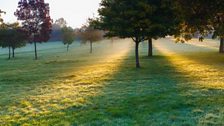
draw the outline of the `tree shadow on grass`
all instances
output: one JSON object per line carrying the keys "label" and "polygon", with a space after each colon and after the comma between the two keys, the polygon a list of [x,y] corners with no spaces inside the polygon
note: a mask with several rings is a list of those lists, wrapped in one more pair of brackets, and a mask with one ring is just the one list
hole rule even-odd
{"label": "tree shadow on grass", "polygon": [[[32,123],[36,121],[49,124],[70,125],[128,125],[164,125],[192,125],[203,124],[203,120],[200,120],[203,116],[207,114],[207,110],[211,105],[210,110],[217,105],[214,103],[218,99],[210,99],[210,101],[206,101],[203,91],[194,89],[189,85],[194,82],[194,78],[187,78],[173,66],[165,56],[156,56],[152,59],[142,58],[141,60],[143,68],[139,70],[133,68],[134,59],[131,56],[125,60],[118,71],[109,78],[99,83],[104,83],[100,93],[96,96],[86,98],[89,104],[77,105],[73,106],[54,112],[43,117],[38,117],[31,121]],[[224,93],[218,91],[213,91],[214,95],[220,95]],[[211,117],[212,123],[220,118]],[[221,97],[217,97],[221,101]],[[220,105],[221,103],[216,103]]]}
{"label": "tree shadow on grass", "polygon": [[133,57],[125,61],[118,72],[113,76],[111,80],[106,81],[106,86],[104,87],[101,95],[92,99],[92,104],[85,108],[76,110],[69,108],[64,111],[75,111],[75,117],[72,122],[78,125],[82,124],[87,125],[223,125],[224,111],[223,105],[224,101],[223,96],[224,95],[223,90],[219,89],[208,90],[195,87],[193,85],[198,84],[194,77],[186,76],[186,73],[180,71],[164,56],[156,56],[152,59],[142,58],[141,60],[144,67],[140,70],[133,69]]}
{"label": "tree shadow on grass", "polygon": [[[187,76],[185,72],[178,70],[174,64],[170,62],[169,57],[159,55],[152,58],[141,57],[142,68],[138,70],[134,68],[134,57],[131,53],[123,62],[117,71],[101,81],[96,83],[101,83],[102,87],[96,88],[96,90],[100,90],[100,93],[94,96],[83,96],[84,100],[80,99],[78,103],[80,103],[68,107],[64,109],[59,109],[39,116],[35,116],[27,120],[23,120],[16,124],[23,124],[27,123],[33,125],[79,125],[120,125],[124,126],[137,125],[159,125],[165,126],[174,125],[206,125],[214,125],[212,124],[222,125],[223,114],[221,112],[224,108],[219,106],[224,104],[223,97],[223,90],[203,90],[199,88],[195,88],[191,85],[198,82],[193,77]],[[214,112],[221,113],[218,115]]]}

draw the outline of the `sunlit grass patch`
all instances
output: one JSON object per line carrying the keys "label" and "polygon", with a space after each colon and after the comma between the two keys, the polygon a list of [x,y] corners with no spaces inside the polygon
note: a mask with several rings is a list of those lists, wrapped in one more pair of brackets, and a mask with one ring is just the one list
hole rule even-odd
{"label": "sunlit grass patch", "polygon": [[[52,59],[41,61],[37,61],[40,68],[37,72],[41,75],[47,75],[48,77],[41,78],[34,74],[29,77],[38,77],[39,80],[36,82],[30,80],[31,89],[30,87],[27,93],[25,90],[28,87],[22,87],[22,85],[18,85],[22,94],[18,93],[13,96],[18,97],[13,103],[10,99],[14,99],[12,94],[8,92],[10,97],[5,96],[7,95],[6,89],[4,96],[7,101],[1,105],[1,115],[0,122],[3,124],[22,124],[36,118],[48,116],[55,112],[60,115],[59,111],[70,107],[74,107],[78,108],[83,107],[91,103],[87,98],[96,96],[100,93],[100,89],[105,85],[101,81],[108,79],[114,72],[119,70],[119,64],[123,62],[120,59],[128,53],[129,48],[125,41],[122,42],[125,42],[113,47],[121,50],[118,54],[112,50],[104,51],[105,54],[98,55],[102,52],[97,52],[98,54],[93,54],[93,57],[101,59],[98,61],[90,57],[90,55],[79,60],[67,60],[68,56],[61,59],[53,60]],[[11,84],[16,83],[16,79],[12,77],[7,81],[5,77],[0,80]],[[30,83],[26,79],[20,81],[20,82]],[[50,72],[61,72],[59,75]],[[19,78],[27,77],[27,74],[23,75]],[[12,74],[12,71],[8,71],[7,74]],[[17,73],[20,71],[14,71],[13,73]],[[104,57],[106,54],[109,57]],[[32,85],[33,82],[37,85]],[[25,73],[22,70],[21,73]],[[85,63],[81,65],[81,63]],[[100,50],[103,51],[104,49]],[[13,83],[9,82],[12,81]]]}
{"label": "sunlit grass patch", "polygon": [[[160,53],[160,54],[167,55],[167,58],[169,61],[178,72],[181,76],[181,77],[186,79],[186,81],[181,83],[177,84],[177,86],[182,87],[186,87],[185,91],[180,94],[188,99],[185,102],[191,105],[194,105],[193,113],[197,116],[200,115],[198,118],[198,125],[223,125],[223,121],[224,115],[223,110],[224,110],[223,106],[224,102],[223,92],[224,88],[224,80],[223,76],[224,66],[223,61],[224,63],[223,55],[218,53],[218,48],[210,48],[209,45],[205,46],[191,45],[187,45],[185,44],[181,46],[170,41],[169,44],[171,45],[166,45],[169,43],[164,43],[163,39],[162,42],[157,42],[156,47]],[[187,52],[181,51],[182,50],[187,50]]]}
{"label": "sunlit grass patch", "polygon": [[[186,75],[187,77],[194,78],[196,83],[195,83],[194,87],[203,87],[207,88],[224,89],[224,81],[223,71],[224,71],[222,62],[224,62],[224,60],[219,60],[223,57],[219,55],[221,54],[201,52],[200,53],[200,48],[189,46],[189,48],[198,49],[198,51],[191,52],[191,53],[177,52],[177,54],[173,54],[174,51],[175,53],[175,48],[174,50],[168,49],[164,46],[162,44],[164,43],[160,43],[156,46],[158,46],[158,50],[164,55],[170,55],[169,57],[168,58],[171,63],[176,67],[177,71],[178,71]],[[169,44],[175,44],[170,42]],[[182,49],[188,49],[183,47]],[[187,46],[185,45],[184,45],[182,46]],[[175,55],[173,56],[172,56],[171,55]]]}

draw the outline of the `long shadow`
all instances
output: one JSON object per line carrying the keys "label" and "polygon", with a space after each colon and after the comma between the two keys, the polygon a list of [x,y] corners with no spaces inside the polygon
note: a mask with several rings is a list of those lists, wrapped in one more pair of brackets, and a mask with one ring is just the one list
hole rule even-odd
{"label": "long shadow", "polygon": [[[209,125],[215,123],[219,125],[223,124],[220,118],[223,119],[223,114],[219,117],[212,115],[215,111],[220,111],[220,105],[224,104],[223,96],[223,90],[215,90],[209,91],[192,88],[191,83],[194,83],[194,78],[188,77],[187,79],[183,72],[178,71],[168,59],[168,57],[159,55],[152,58],[141,57],[142,68],[137,70],[138,69],[133,68],[134,64],[134,58],[133,53],[124,59],[124,61],[119,70],[109,78],[100,83],[104,83],[104,87],[101,89],[101,93],[96,96],[87,97],[88,104],[79,106],[75,105],[52,113],[43,117],[39,117],[33,120],[40,121],[47,121],[53,124],[68,125],[123,125],[121,126],[130,125],[141,125],[145,126],[152,125],[158,126],[181,125],[187,126],[194,125]],[[207,113],[213,113],[207,119],[207,117],[203,120]],[[209,100],[205,99],[209,97]]]}
{"label": "long shadow", "polygon": [[[108,78],[101,81],[104,86],[98,89],[101,93],[96,96],[90,96],[86,97],[87,104],[69,106],[70,107],[49,113],[43,116],[38,116],[29,120],[21,121],[21,124],[26,123],[41,125],[41,124],[74,125],[89,125],[93,126],[106,125],[113,126],[120,125],[124,126],[137,125],[146,126],[150,125],[161,126],[179,125],[188,126],[201,124],[202,125],[211,125],[215,123],[219,126],[223,124],[221,120],[224,116],[217,117],[214,113],[223,110],[221,106],[224,102],[223,97],[224,93],[223,90],[202,90],[193,88],[191,83],[195,83],[195,79],[191,77],[186,77],[184,73],[180,72],[169,60],[170,57],[158,55],[154,56],[153,58],[141,57],[142,68],[138,70],[134,68],[134,57],[132,51],[124,60],[122,64],[116,72]],[[205,115],[210,112],[210,117]]]}
{"label": "long shadow", "polygon": [[93,105],[79,110],[69,108],[68,111],[79,111],[74,121],[74,124],[107,125],[215,125],[223,125],[223,119],[224,115],[223,111],[224,95],[223,90],[218,89],[208,90],[204,90],[192,87],[195,82],[195,78],[186,77],[185,73],[180,72],[169,60],[169,57],[159,55],[149,59],[145,57],[141,58],[143,68],[140,70],[133,69],[134,63],[134,56],[131,56],[125,60],[119,71],[113,76],[111,80],[107,81],[107,85],[104,89],[102,95],[93,99]]}

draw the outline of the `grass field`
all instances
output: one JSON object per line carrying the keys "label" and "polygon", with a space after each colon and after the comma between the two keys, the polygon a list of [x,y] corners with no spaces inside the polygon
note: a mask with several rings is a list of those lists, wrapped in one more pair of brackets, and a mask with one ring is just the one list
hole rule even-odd
{"label": "grass field", "polygon": [[224,126],[224,55],[218,54],[218,43],[215,41],[210,41],[203,43],[198,42],[190,44],[175,44],[171,39],[161,39],[154,42],[154,52],[155,56],[151,58],[146,57],[147,53],[147,42],[140,45],[140,58],[142,69],[135,69],[134,46],[130,39],[124,40],[118,40],[112,44],[108,41],[99,42],[94,45],[94,53],[89,55],[89,45],[84,45],[74,44],[67,54],[66,47],[59,43],[50,43],[39,45],[39,53],[40,59],[36,61],[33,60],[32,46],[20,49],[14,60],[7,60],[7,50],[0,50],[0,125],[4,126],[11,125],[15,126],[20,125],[26,126],[31,125],[74,126],[78,125],[85,126],[99,126],[103,125],[110,126],[192,126],[196,125],[203,126]]}

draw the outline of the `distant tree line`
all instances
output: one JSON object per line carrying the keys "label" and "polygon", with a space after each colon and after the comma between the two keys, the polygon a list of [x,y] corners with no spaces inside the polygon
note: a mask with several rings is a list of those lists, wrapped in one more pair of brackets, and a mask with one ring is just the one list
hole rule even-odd
{"label": "distant tree line", "polygon": [[62,41],[64,45],[66,45],[68,52],[70,46],[74,41],[77,37],[83,43],[91,42],[91,47],[90,49],[92,53],[92,43],[103,38],[102,32],[98,32],[100,31],[92,28],[88,25],[86,25],[79,29],[73,29],[72,27],[68,26],[66,20],[62,18],[57,19],[54,23],[50,16],[50,11],[49,4],[42,0],[29,0],[25,1],[23,0],[19,0],[17,9],[14,14],[21,23],[16,22],[14,23],[4,23],[4,21],[1,17],[1,14],[6,14],[4,11],[0,10],[0,47],[4,48],[8,48],[9,52],[8,59],[15,58],[15,49],[26,46],[27,43],[30,43],[34,45],[35,59],[36,60],[38,59],[37,48],[37,43],[46,42],[50,40],[58,41]]}
{"label": "distant tree line", "polygon": [[[94,52],[93,51],[93,44],[94,42],[102,40],[104,35],[104,32],[100,30],[94,29],[90,22],[91,22],[90,19],[86,21],[88,22],[80,28],[73,29],[72,27],[68,26],[66,20],[64,18],[61,18],[57,19],[53,25],[53,26],[57,27],[57,29],[54,33],[58,32],[56,33],[60,34],[57,36],[61,38],[57,41],[62,41],[64,45],[68,46],[67,47],[67,51],[69,51],[69,47],[74,41],[75,40],[79,40],[82,44],[86,44],[89,43],[90,45],[90,53]],[[53,33],[51,34],[54,36],[56,36]]]}
{"label": "distant tree line", "polygon": [[136,67],[140,68],[139,53],[139,44],[144,41],[148,41],[148,56],[153,56],[153,40],[166,37],[167,36],[174,36],[177,42],[185,42],[193,38],[196,34],[200,35],[199,40],[203,41],[206,36],[212,34],[212,38],[220,38],[220,43],[219,52],[224,53],[224,0],[195,0],[120,0],[101,0],[99,11],[99,17],[91,19],[82,27],[78,29],[74,29],[68,26],[64,18],[59,18],[54,23],[49,14],[50,11],[49,4],[42,0],[19,0],[18,7],[15,13],[16,18],[21,22],[21,27],[18,23],[6,24],[1,17],[4,12],[0,9],[0,46],[9,49],[9,58],[11,58],[11,50],[14,58],[14,50],[25,45],[26,41],[34,44],[35,59],[38,59],[37,50],[37,43],[46,42],[50,40],[48,39],[61,41],[65,44],[68,52],[70,46],[75,40],[79,40],[83,43],[89,43],[90,47],[90,53],[93,53],[93,43],[100,40],[104,37],[113,38],[119,37],[120,38],[132,38],[135,44]]}

